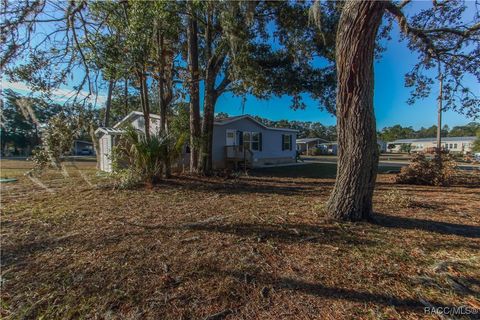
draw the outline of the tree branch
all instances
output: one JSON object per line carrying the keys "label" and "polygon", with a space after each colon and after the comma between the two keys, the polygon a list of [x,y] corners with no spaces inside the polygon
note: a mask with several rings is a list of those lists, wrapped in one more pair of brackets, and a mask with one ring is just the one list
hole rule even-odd
{"label": "tree branch", "polygon": [[[405,4],[405,2],[398,6],[389,1],[385,9],[389,12],[396,18],[403,33],[404,33],[422,41],[426,47],[428,55],[433,56],[438,58],[439,54],[458,49],[466,38],[467,38],[475,32],[480,30],[480,23],[477,23],[470,27],[466,28],[463,30],[452,28],[421,29],[413,27],[409,25],[406,17],[401,10]],[[448,48],[437,48],[434,44],[431,38],[434,34],[440,34],[442,33],[449,33],[461,37],[455,46]]]}

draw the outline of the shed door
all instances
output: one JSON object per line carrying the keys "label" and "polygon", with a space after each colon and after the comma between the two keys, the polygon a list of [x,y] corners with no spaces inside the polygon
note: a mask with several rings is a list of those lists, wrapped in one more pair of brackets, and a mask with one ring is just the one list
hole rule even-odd
{"label": "shed door", "polygon": [[111,172],[111,160],[110,156],[111,150],[111,136],[109,135],[104,135],[101,140],[101,168],[102,170],[107,172]]}
{"label": "shed door", "polygon": [[228,146],[232,146],[236,145],[236,130],[228,129],[226,131],[226,145]]}

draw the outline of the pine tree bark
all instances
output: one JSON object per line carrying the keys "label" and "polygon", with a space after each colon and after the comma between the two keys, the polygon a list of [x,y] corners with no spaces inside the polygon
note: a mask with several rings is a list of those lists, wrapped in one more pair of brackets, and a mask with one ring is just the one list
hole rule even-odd
{"label": "pine tree bark", "polygon": [[207,63],[205,74],[205,80],[203,117],[201,137],[201,144],[199,164],[199,173],[205,175],[209,175],[213,172],[212,157],[213,129],[214,121],[214,109],[216,100],[215,87],[216,74],[215,65],[215,56],[212,52],[213,40],[213,13],[211,9],[211,3],[207,4],[208,11],[205,32],[205,56]]}
{"label": "pine tree bark", "polygon": [[129,112],[128,97],[129,99],[128,88],[128,77],[126,74],[124,84],[124,107],[125,109],[124,116],[127,116]]}
{"label": "pine tree bark", "polygon": [[205,82],[204,107],[202,127],[201,146],[199,169],[199,172],[205,175],[210,175],[213,170],[212,152],[214,119],[214,110],[217,97],[214,86],[216,77],[211,74],[212,70],[207,70]]}
{"label": "pine tree bark", "polygon": [[145,136],[147,140],[150,140],[150,109],[148,95],[148,88],[146,78],[146,74],[145,76],[144,70],[142,70],[138,72],[138,76],[140,84],[140,95],[143,114],[144,118],[145,126]]}
{"label": "pine tree bark", "polygon": [[100,154],[99,150],[100,150],[99,142],[98,138],[95,133],[95,128],[93,124],[91,122],[88,127],[89,134],[92,141],[92,143],[94,150],[96,158],[96,168],[99,169],[100,169]]}
{"label": "pine tree bark", "polygon": [[189,93],[190,97],[189,107],[190,111],[190,172],[198,172],[199,150],[201,132],[200,119],[200,110],[199,103],[200,105],[199,90],[199,74],[198,51],[198,28],[195,13],[192,7],[192,3],[189,3],[190,7],[190,13],[188,23],[187,35],[188,47],[188,56],[190,79]]}
{"label": "pine tree bark", "polygon": [[337,176],[334,188],[327,204],[327,214],[330,218],[347,221],[370,220],[372,216],[373,205],[372,200],[377,171],[379,153],[377,145],[375,116],[373,107],[374,81],[373,63],[376,34],[381,23],[386,4],[384,1],[362,1],[348,0],[345,4],[341,14],[336,37],[337,93],[336,103],[337,113],[338,143],[338,159]]}
{"label": "pine tree bark", "polygon": [[[158,95],[160,118],[160,131],[168,135],[168,125],[167,110],[171,104],[173,86],[172,81],[173,74],[172,72],[173,66],[173,57],[170,57],[169,63],[171,63],[172,65],[167,73],[167,55],[168,55],[164,37],[158,30],[157,36],[158,56],[159,70],[158,75]],[[165,161],[163,169],[165,178],[171,178],[171,171],[170,150],[167,144],[164,151]]]}

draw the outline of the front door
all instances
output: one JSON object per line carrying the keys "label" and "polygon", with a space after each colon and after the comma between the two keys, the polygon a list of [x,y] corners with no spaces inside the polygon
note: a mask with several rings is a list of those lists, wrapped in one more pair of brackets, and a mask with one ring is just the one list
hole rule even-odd
{"label": "front door", "polygon": [[236,144],[236,130],[228,129],[226,131],[226,146],[235,146]]}

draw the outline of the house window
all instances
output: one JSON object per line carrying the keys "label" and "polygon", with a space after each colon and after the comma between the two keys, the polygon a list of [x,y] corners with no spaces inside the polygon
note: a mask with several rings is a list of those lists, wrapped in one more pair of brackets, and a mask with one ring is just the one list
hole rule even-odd
{"label": "house window", "polygon": [[453,148],[453,144],[450,144],[449,147],[451,150]]}
{"label": "house window", "polygon": [[256,151],[262,151],[262,134],[259,132],[243,132],[243,146],[244,148]]}
{"label": "house window", "polygon": [[251,137],[251,149],[254,150],[258,151],[259,149],[260,137],[260,133],[256,132],[252,132]]}
{"label": "house window", "polygon": [[455,143],[454,145],[454,149],[456,149],[457,148],[457,144]]}
{"label": "house window", "polygon": [[138,129],[140,129],[140,130],[145,128],[145,119],[143,118],[139,118],[138,121]]}
{"label": "house window", "polygon": [[244,148],[249,149],[251,149],[251,133],[249,132],[243,132],[243,144]]}
{"label": "house window", "polygon": [[282,150],[292,150],[292,136],[290,135],[282,135]]}

